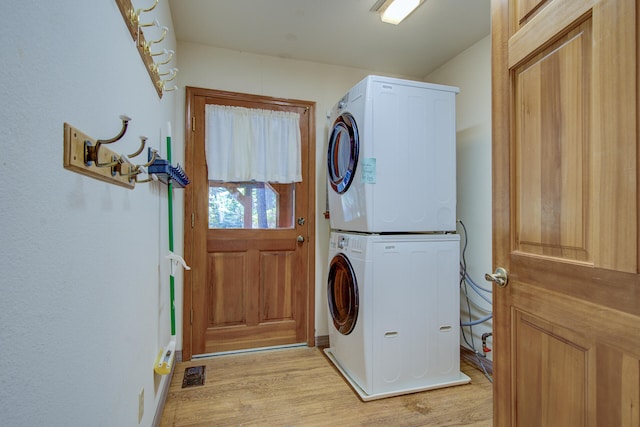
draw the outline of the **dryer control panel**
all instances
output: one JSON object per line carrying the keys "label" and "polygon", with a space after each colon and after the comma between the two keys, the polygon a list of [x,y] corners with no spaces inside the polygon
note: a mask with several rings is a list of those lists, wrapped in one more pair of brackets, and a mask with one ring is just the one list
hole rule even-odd
{"label": "dryer control panel", "polygon": [[332,249],[337,249],[343,252],[356,253],[361,253],[364,251],[365,241],[361,236],[350,234],[337,234],[331,238],[330,245]]}

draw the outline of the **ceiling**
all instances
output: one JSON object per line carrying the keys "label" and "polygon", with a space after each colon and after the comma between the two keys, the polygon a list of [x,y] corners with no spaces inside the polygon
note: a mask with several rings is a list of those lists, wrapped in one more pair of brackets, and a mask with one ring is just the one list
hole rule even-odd
{"label": "ceiling", "polygon": [[176,39],[180,42],[192,42],[244,52],[351,67],[418,78],[422,78],[490,33],[490,0],[427,0],[403,22],[397,26],[381,22],[378,15],[370,10],[377,0],[169,0]]}

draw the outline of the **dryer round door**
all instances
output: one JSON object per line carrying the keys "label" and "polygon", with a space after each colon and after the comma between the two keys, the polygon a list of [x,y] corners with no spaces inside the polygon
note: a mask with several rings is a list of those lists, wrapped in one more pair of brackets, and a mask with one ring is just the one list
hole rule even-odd
{"label": "dryer round door", "polygon": [[358,161],[359,149],[359,139],[357,125],[352,115],[348,113],[343,113],[334,122],[329,140],[328,149],[328,178],[333,190],[340,194],[346,192],[354,179]]}
{"label": "dryer round door", "polygon": [[329,311],[335,327],[341,334],[346,335],[350,334],[356,326],[359,308],[359,296],[357,279],[350,262],[346,256],[342,254],[337,254],[331,261],[329,270],[327,294],[328,299]]}

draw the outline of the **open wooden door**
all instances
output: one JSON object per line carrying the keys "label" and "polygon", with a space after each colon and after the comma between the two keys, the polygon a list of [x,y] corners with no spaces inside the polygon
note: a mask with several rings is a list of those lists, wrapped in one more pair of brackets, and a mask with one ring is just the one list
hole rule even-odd
{"label": "open wooden door", "polygon": [[493,187],[494,268],[504,267],[509,277],[505,287],[494,286],[494,334],[495,358],[494,425],[503,426],[640,426],[640,293],[638,237],[638,0],[492,0],[493,112]]}
{"label": "open wooden door", "polygon": [[[315,180],[315,104],[311,102],[197,88],[187,87],[187,132],[185,156],[187,173],[192,181],[185,191],[185,258],[193,270],[185,273],[183,344],[183,359],[188,360],[195,355],[304,343],[314,345]],[[205,157],[205,108],[211,104],[264,110],[292,112],[299,115],[301,140],[301,165],[302,182],[287,184],[267,182],[209,182]]]}

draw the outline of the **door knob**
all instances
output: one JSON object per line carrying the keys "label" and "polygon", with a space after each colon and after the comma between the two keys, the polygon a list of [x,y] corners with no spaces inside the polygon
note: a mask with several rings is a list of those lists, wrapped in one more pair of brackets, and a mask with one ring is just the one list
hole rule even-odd
{"label": "door knob", "polygon": [[305,239],[302,235],[298,235],[296,240],[301,243],[305,241]]}
{"label": "door knob", "polygon": [[486,273],[485,276],[485,280],[495,282],[498,287],[505,287],[508,282],[508,275],[505,269],[501,267],[497,267],[494,274]]}

